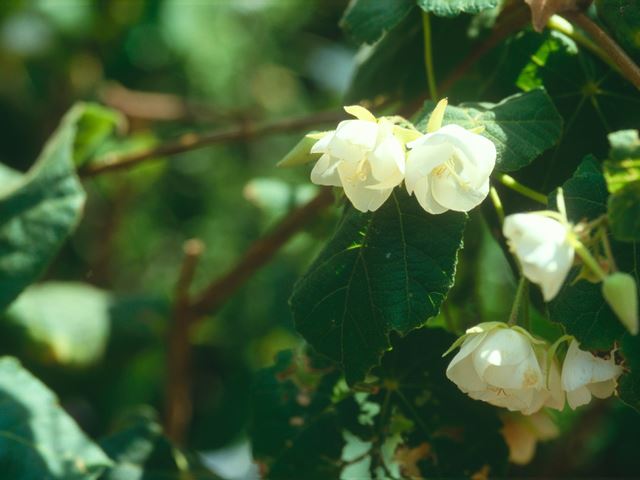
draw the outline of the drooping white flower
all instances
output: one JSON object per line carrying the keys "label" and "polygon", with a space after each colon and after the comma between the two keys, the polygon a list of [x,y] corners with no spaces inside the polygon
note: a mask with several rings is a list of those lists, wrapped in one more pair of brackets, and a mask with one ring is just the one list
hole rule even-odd
{"label": "drooping white flower", "polygon": [[631,275],[621,272],[615,272],[604,279],[602,287],[603,295],[607,302],[618,317],[623,325],[627,328],[632,335],[637,335],[639,331],[638,306],[638,292],[635,280]]}
{"label": "drooping white flower", "polygon": [[564,407],[564,396],[560,387],[558,367],[552,368],[548,383],[545,373],[546,367],[546,352],[541,346],[545,343],[535,339],[520,327],[510,327],[500,322],[488,322],[469,329],[464,337],[460,350],[448,366],[446,374],[461,390],[472,398],[486,402],[528,415],[534,413],[544,406],[560,409]]}
{"label": "drooping white flower", "polygon": [[570,344],[563,364],[561,378],[562,388],[566,391],[567,401],[570,407],[575,410],[579,406],[589,404],[593,395],[597,398],[606,398],[614,394],[617,384],[617,379],[622,372],[622,368],[616,364],[612,353],[608,359],[599,358],[588,352],[580,349],[578,342],[574,339]]}
{"label": "drooping white flower", "polygon": [[476,133],[471,132],[457,125],[450,124],[423,136],[407,144],[410,149],[407,159],[405,181],[408,194],[414,194],[423,209],[432,214],[439,214],[450,210],[466,212],[480,204],[489,193],[489,178],[494,168],[496,159],[496,147],[490,140]]}
{"label": "drooping white flower", "polygon": [[559,429],[548,414],[543,410],[529,416],[524,416],[517,414],[510,413],[502,416],[503,426],[501,432],[509,449],[509,461],[515,464],[522,465],[526,465],[532,460],[536,450],[537,443],[555,438],[560,434]]}
{"label": "drooping white flower", "polygon": [[343,187],[347,197],[357,209],[364,212],[377,210],[389,197],[394,187],[400,184],[404,178],[405,168],[405,151],[403,143],[394,135],[393,124],[383,119],[378,120],[362,107],[344,107],[348,112],[357,115],[358,119],[342,121],[333,132],[328,132],[311,147],[311,153],[322,153],[311,173],[311,179],[314,184]]}
{"label": "drooping white flower", "polygon": [[549,301],[555,297],[560,289],[572,265],[574,258],[574,249],[569,240],[570,231],[569,227],[556,219],[542,214],[533,212],[516,214],[507,216],[504,222],[503,231],[512,252],[516,255],[522,266],[524,276],[541,287],[543,295],[545,301]]}

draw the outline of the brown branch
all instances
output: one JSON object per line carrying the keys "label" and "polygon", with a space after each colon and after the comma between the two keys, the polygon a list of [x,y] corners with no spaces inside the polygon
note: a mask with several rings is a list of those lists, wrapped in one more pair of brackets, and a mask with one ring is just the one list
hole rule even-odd
{"label": "brown branch", "polygon": [[111,156],[90,164],[79,171],[80,176],[88,177],[129,168],[143,162],[202,148],[213,144],[225,142],[242,141],[269,134],[303,130],[323,124],[334,123],[345,118],[346,114],[343,110],[332,110],[301,117],[286,118],[254,125],[246,124],[224,129],[201,135],[192,133],[186,134],[174,141],[136,153],[122,156]]}
{"label": "brown branch", "polygon": [[596,44],[609,55],[610,59],[619,67],[624,77],[637,88],[640,89],[640,68],[635,63],[617,43],[598,25],[593,21],[583,12],[578,11],[576,12],[565,12],[561,15],[569,21],[577,25],[590,35]]}
{"label": "brown branch", "polygon": [[156,121],[199,120],[216,121],[234,119],[236,120],[241,117],[240,112],[226,111],[220,111],[212,106],[188,100],[176,95],[167,93],[138,91],[130,89],[116,82],[107,82],[98,92],[99,99],[108,106],[118,110],[128,117],[136,119]]}
{"label": "brown branch", "polygon": [[193,313],[190,307],[189,289],[193,280],[198,262],[204,249],[204,245],[200,240],[192,239],[184,244],[184,258],[175,291],[175,301],[171,323],[167,339],[168,347],[166,367],[167,371],[165,390],[165,430],[168,436],[178,445],[183,445],[192,413],[191,388],[191,350],[189,334],[193,319]]}
{"label": "brown branch", "polygon": [[191,305],[191,310],[197,314],[210,314],[218,310],[255,272],[269,261],[287,241],[306,225],[319,213],[334,202],[331,190],[324,187],[313,199],[306,204],[294,210],[284,218],[282,222],[266,236],[256,241],[246,252],[242,258],[233,269],[212,283],[195,297]]}

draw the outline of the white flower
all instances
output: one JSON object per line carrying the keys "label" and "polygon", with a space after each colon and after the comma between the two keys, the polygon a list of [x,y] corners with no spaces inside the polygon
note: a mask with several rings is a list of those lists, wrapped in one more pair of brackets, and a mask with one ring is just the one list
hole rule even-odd
{"label": "white flower", "polygon": [[383,119],[377,122],[374,116],[361,107],[344,107],[347,111],[358,116],[358,120],[347,120],[340,123],[335,131],[329,132],[316,142],[310,152],[322,154],[311,172],[311,179],[314,184],[342,187],[355,208],[363,212],[376,210],[389,198],[394,187],[403,182],[405,169],[405,152],[403,143],[394,136],[393,125]]}
{"label": "white flower", "polygon": [[559,435],[559,430],[557,426],[545,411],[541,411],[526,417],[516,414],[503,415],[503,427],[501,431],[509,449],[509,458],[510,462],[520,465],[526,465],[531,461],[535,453],[536,447],[538,442],[553,439]]}
{"label": "white flower", "polygon": [[457,125],[448,125],[407,144],[411,149],[407,158],[405,182],[408,193],[415,195],[422,208],[433,214],[439,214],[449,210],[467,212],[481,203],[489,193],[489,177],[495,166],[496,154],[495,144],[477,133],[472,133]]}
{"label": "white flower", "polygon": [[569,228],[558,220],[538,213],[521,213],[507,216],[504,222],[503,231],[512,252],[516,255],[522,266],[524,276],[541,287],[543,295],[545,301],[549,301],[555,297],[560,289],[570,269],[574,259],[574,249],[568,240]]}
{"label": "white flower", "polygon": [[588,352],[581,350],[577,341],[573,339],[570,344],[563,364],[561,378],[562,388],[566,391],[567,401],[570,407],[575,410],[578,406],[588,404],[591,400],[592,395],[598,398],[607,398],[613,394],[617,385],[617,379],[622,372],[622,368],[615,364],[613,352],[608,359],[599,358]]}
{"label": "white flower", "polygon": [[542,346],[544,342],[533,339],[530,334],[518,327],[511,327],[499,322],[488,322],[468,330],[460,349],[449,365],[446,372],[447,377],[472,398],[527,414],[532,414],[544,406],[560,409],[564,407],[564,396],[560,387],[559,372],[556,363],[552,364],[548,383],[546,376],[546,353]]}

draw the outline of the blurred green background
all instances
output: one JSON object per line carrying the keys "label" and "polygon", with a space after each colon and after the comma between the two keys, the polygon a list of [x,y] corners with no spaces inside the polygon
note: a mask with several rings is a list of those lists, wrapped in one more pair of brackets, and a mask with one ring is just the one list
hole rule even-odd
{"label": "blurred green background", "polygon": [[[115,0],[0,1],[0,162],[26,172],[68,108],[78,100],[97,101],[124,112],[123,137],[102,148],[106,151],[125,151],[149,147],[188,132],[209,132],[222,128],[338,108],[343,102],[360,52],[338,27],[348,0],[193,0]],[[232,267],[245,250],[294,206],[311,198],[317,190],[308,180],[308,169],[277,169],[273,167],[300,138],[300,132],[213,146],[83,181],[89,197],[83,222],[46,273],[46,281],[86,283],[85,304],[55,296],[60,305],[47,303],[47,288],[38,292],[47,308],[40,311],[16,301],[0,325],[0,353],[14,355],[60,396],[63,405],[91,437],[100,438],[112,431],[122,418],[143,404],[162,412],[164,391],[166,340],[175,287],[183,257],[183,242],[199,237],[206,246],[193,286],[196,292]],[[242,442],[250,418],[249,403],[252,374],[271,363],[278,350],[301,347],[301,340],[294,331],[288,306],[291,288],[333,230],[339,210],[328,211],[292,241],[229,300],[220,311],[200,322],[194,333],[194,417],[187,446],[203,452]],[[585,414],[584,422],[575,414],[559,420],[571,439],[543,446],[537,464],[516,473],[627,473],[637,467],[637,455],[631,452],[640,417],[622,404],[609,404]],[[479,212],[473,213],[456,285],[444,309],[461,325],[507,317],[515,285],[508,266]],[[455,104],[462,100],[497,100],[518,91],[516,78],[544,38],[528,30],[490,53],[451,92]],[[448,48],[435,50],[436,70],[441,78],[470,50],[472,27],[486,35],[482,16],[434,20],[434,38]],[[419,30],[410,33],[416,37],[403,53],[414,60],[402,65],[404,94],[413,100],[426,93]],[[593,134],[585,150],[604,155],[607,137]],[[373,92],[394,81],[372,67],[377,84],[371,83]],[[573,153],[564,166],[568,178],[584,152]],[[537,333],[544,335],[545,322],[540,320]],[[508,208],[517,208],[507,193]],[[546,87],[554,94],[552,77]],[[539,181],[545,191],[554,186]],[[367,85],[366,69],[360,81]]]}
{"label": "blurred green background", "polygon": [[[347,2],[318,0],[160,1],[94,1],[53,0],[0,2],[0,162],[25,172],[67,109],[78,100],[96,101],[122,110],[128,118],[127,140],[110,146],[115,151],[150,146],[186,132],[206,132],[230,125],[305,114],[338,105],[352,72],[355,47],[346,43],[337,23]],[[147,403],[161,411],[163,393],[165,338],[173,293],[182,260],[182,242],[197,237],[207,245],[194,284],[196,291],[229,269],[251,243],[295,205],[315,195],[305,169],[280,170],[273,167],[300,137],[300,133],[273,135],[248,142],[216,146],[183,154],[171,160],[152,162],[130,172],[109,174],[83,182],[89,194],[84,220],[46,275],[46,280],[87,282],[111,293],[104,318],[87,318],[81,305],[74,309],[78,318],[58,318],[49,322],[33,320],[35,314],[17,306],[2,325],[2,354],[15,354],[61,397],[62,402],[88,433],[96,438],[108,432],[128,409]],[[194,335],[196,368],[194,425],[189,444],[198,449],[214,449],[240,439],[247,422],[251,373],[272,362],[275,352],[300,344],[292,326],[287,300],[294,283],[334,224],[330,213],[289,244],[215,315],[202,321]],[[161,94],[150,97],[139,92]]]}

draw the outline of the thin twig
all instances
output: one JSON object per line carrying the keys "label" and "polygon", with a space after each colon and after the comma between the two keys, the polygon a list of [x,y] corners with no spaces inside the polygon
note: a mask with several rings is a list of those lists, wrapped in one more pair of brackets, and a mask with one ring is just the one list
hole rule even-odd
{"label": "thin twig", "polygon": [[625,78],[637,88],[640,89],[640,68],[635,63],[617,43],[598,25],[587,16],[584,12],[577,11],[575,12],[565,12],[561,14],[567,20],[576,24],[591,36],[595,43],[608,54],[609,58],[617,65]]}
{"label": "thin twig", "polygon": [[276,133],[307,129],[322,124],[334,123],[344,118],[346,114],[343,110],[332,110],[301,117],[295,117],[266,122],[257,125],[245,124],[215,131],[210,133],[200,134],[190,133],[182,136],[175,141],[128,155],[107,157],[102,160],[97,160],[79,171],[80,176],[88,177],[129,168],[140,163],[201,148],[218,143],[248,140],[260,136]]}
{"label": "thin twig", "polygon": [[192,239],[184,244],[184,258],[175,291],[175,299],[172,322],[168,334],[167,374],[165,389],[165,430],[168,436],[178,445],[183,445],[192,413],[191,386],[191,351],[189,335],[191,325],[194,317],[190,305],[189,289],[192,283],[198,262],[204,250],[204,245],[200,240]]}
{"label": "thin twig", "polygon": [[195,297],[191,305],[191,311],[200,314],[210,314],[218,310],[254,273],[271,259],[286,242],[323,210],[333,203],[333,196],[330,189],[324,188],[308,203],[294,210],[273,230],[268,234],[254,243],[247,251],[239,262],[229,272],[213,282]]}

